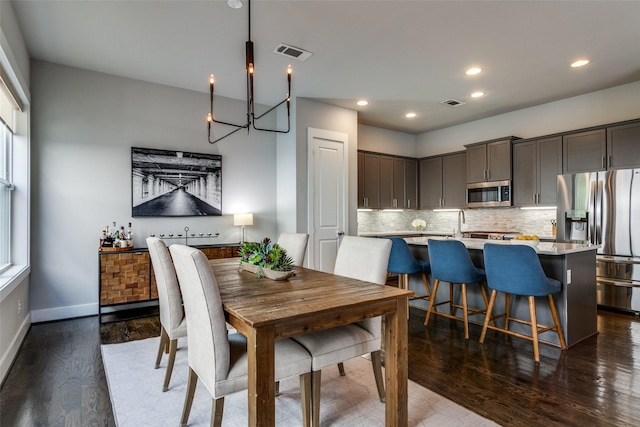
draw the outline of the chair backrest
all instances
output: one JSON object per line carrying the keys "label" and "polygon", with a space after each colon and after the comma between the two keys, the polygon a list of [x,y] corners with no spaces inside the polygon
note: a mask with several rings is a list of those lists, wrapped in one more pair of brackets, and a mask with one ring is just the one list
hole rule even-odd
{"label": "chair backrest", "polygon": [[[387,267],[392,244],[390,239],[368,238],[364,237],[344,236],[337,253],[334,274],[375,283],[381,285],[385,285],[387,274]],[[358,323],[377,338],[381,338],[381,317],[366,319]]]}
{"label": "chair backrest", "polygon": [[488,287],[495,290],[516,295],[537,296],[544,296],[556,293],[561,290],[558,282],[547,278],[542,267],[536,251],[531,247],[523,245],[513,245],[485,244],[483,248],[484,252],[484,261]]}
{"label": "chair backrest", "polygon": [[406,241],[402,238],[393,237],[389,239],[392,243],[391,251],[387,268],[387,271],[392,273],[409,274],[417,273],[422,271],[422,267],[415,259]]}
{"label": "chair backrest", "polygon": [[158,294],[161,324],[169,334],[180,325],[185,315],[182,304],[182,298],[176,273],[172,259],[168,249],[164,242],[160,239],[155,237],[148,237],[146,241],[150,256],[158,290]]}
{"label": "chair backrest", "polygon": [[200,250],[183,245],[174,245],[169,248],[172,256],[182,292],[189,331],[188,336],[188,363],[211,393],[215,396],[215,382],[227,379],[230,363],[230,350],[223,308],[216,280],[206,257]]}
{"label": "chair backrest", "polygon": [[474,265],[467,249],[463,243],[457,240],[442,240],[428,239],[428,250],[432,276],[441,281],[452,283],[480,283],[485,281],[485,276],[483,271]]}
{"label": "chair backrest", "polygon": [[293,259],[293,265],[297,266],[301,266],[303,265],[307,247],[308,238],[308,234],[300,233],[281,233],[278,239],[277,244],[286,250],[287,254]]}

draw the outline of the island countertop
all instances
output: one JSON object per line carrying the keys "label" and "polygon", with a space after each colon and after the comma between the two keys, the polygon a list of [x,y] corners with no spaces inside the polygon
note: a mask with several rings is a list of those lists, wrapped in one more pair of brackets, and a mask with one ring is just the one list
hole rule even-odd
{"label": "island countertop", "polygon": [[[540,242],[538,246],[535,248],[537,253],[543,255],[563,255],[582,252],[595,251],[600,247],[597,245],[592,245],[565,243]],[[511,241],[507,240],[492,240],[482,239],[460,238],[455,239],[460,241],[469,249],[482,250],[485,243],[512,245]],[[427,246],[427,242],[428,238],[442,240],[446,237],[432,237],[422,236],[420,237],[409,237],[405,238],[408,244],[413,245],[422,245]]]}

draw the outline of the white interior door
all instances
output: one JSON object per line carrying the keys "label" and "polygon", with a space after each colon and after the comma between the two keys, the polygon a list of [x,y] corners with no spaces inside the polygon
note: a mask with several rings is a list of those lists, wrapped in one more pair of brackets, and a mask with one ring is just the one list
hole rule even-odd
{"label": "white interior door", "polygon": [[309,255],[309,267],[320,271],[333,272],[340,236],[346,232],[347,218],[347,163],[346,156],[347,134],[317,129],[309,128],[308,133],[308,168],[309,232],[310,236]]}

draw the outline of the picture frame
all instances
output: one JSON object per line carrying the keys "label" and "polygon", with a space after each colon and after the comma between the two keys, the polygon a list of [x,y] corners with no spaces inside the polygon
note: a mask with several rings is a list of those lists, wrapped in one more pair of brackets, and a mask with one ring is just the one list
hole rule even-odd
{"label": "picture frame", "polygon": [[132,217],[177,217],[200,216],[222,216],[222,155],[207,154],[168,150],[132,147],[131,151]]}

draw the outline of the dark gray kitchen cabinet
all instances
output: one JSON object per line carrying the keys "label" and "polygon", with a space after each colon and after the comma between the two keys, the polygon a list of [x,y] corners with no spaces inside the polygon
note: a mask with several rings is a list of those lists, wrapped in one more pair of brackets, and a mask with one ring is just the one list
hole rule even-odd
{"label": "dark gray kitchen cabinet", "polygon": [[608,169],[615,169],[636,168],[640,167],[640,122],[633,123],[607,128],[607,154],[608,158],[607,165]]}
{"label": "dark gray kitchen cabinet", "polygon": [[418,209],[418,164],[416,160],[365,152],[358,152],[358,208],[385,209]]}
{"label": "dark gray kitchen cabinet", "polygon": [[418,160],[405,159],[405,203],[404,207],[407,209],[418,209],[419,205],[418,200]]}
{"label": "dark gray kitchen cabinet", "polygon": [[465,152],[427,158],[420,160],[420,209],[457,208],[462,208],[466,207],[466,173],[465,175],[467,154]]}
{"label": "dark gray kitchen cabinet", "polygon": [[394,158],[387,156],[380,156],[380,208],[385,209],[394,208],[394,196],[393,189],[394,191],[393,180],[394,176],[393,172],[394,162]]}
{"label": "dark gray kitchen cabinet", "polygon": [[554,206],[556,202],[557,184],[557,175],[562,173],[562,138],[558,136],[549,138],[513,144],[513,194],[515,206]]}
{"label": "dark gray kitchen cabinet", "polygon": [[511,142],[514,138],[509,136],[509,138],[481,143],[466,146],[466,157],[467,183],[473,183],[491,181],[511,180]]}
{"label": "dark gray kitchen cabinet", "polygon": [[606,170],[606,133],[605,129],[599,129],[590,131],[583,132],[565,135],[563,137],[563,174]]}
{"label": "dark gray kitchen cabinet", "polygon": [[376,154],[366,153],[358,153],[358,208],[371,208],[373,209],[380,208],[380,156]]}

